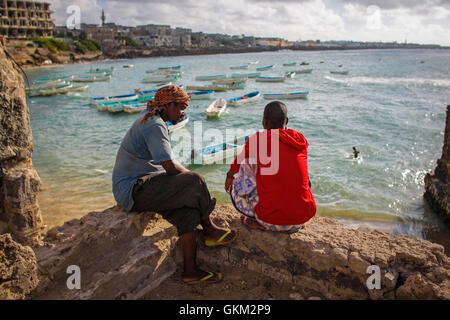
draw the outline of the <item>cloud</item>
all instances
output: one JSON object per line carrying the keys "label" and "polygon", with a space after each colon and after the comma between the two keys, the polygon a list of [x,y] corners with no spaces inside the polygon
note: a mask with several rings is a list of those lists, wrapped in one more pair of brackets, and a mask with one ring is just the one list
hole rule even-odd
{"label": "cloud", "polygon": [[195,32],[237,34],[260,36],[279,37],[291,40],[303,39],[377,41],[402,41],[407,37],[408,41],[422,43],[434,43],[450,45],[450,27],[448,23],[450,19],[450,0],[332,0],[280,0],[276,1],[256,0],[222,0],[216,1],[200,0],[48,0],[52,5],[57,26],[64,24],[67,17],[66,8],[70,5],[79,5],[81,9],[81,21],[87,23],[100,23],[101,7],[105,10],[107,22],[114,22],[121,25],[132,26],[148,24],[159,24],[189,28]]}

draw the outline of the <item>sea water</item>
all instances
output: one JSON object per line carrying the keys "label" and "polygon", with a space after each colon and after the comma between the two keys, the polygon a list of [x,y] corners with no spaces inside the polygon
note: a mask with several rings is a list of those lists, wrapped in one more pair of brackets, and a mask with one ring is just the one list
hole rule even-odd
{"label": "sea water", "polygon": [[[88,97],[106,96],[133,93],[135,88],[152,89],[152,84],[141,83],[146,71],[168,66],[181,65],[182,76],[176,84],[203,85],[211,83],[195,81],[195,76],[255,72],[255,68],[274,64],[275,69],[262,72],[262,76],[282,76],[287,71],[309,68],[314,70],[309,74],[299,74],[283,83],[264,83],[249,79],[244,90],[230,90],[226,92],[216,92],[216,98],[230,98],[254,91],[265,93],[279,93],[309,90],[308,99],[282,100],[287,104],[289,121],[288,127],[302,132],[310,143],[308,154],[309,175],[319,214],[340,219],[350,226],[357,227],[363,225],[384,230],[394,234],[403,233],[442,242],[450,237],[423,199],[425,173],[433,170],[441,155],[446,113],[446,105],[450,103],[450,50],[398,50],[317,51],[313,52],[283,50],[275,52],[169,57],[106,61],[27,71],[29,80],[87,72],[91,67],[105,68],[113,66],[116,71],[109,82],[90,83],[87,92],[28,99],[34,143],[33,162],[43,183],[43,190],[39,196],[39,202],[45,222],[50,226],[58,225],[69,219],[78,218],[91,211],[104,209],[115,204],[111,189],[111,177],[116,154],[123,136],[136,118],[137,114],[98,112],[96,106],[88,104]],[[195,123],[201,123],[203,131],[217,129],[224,133],[229,128],[261,129],[264,106],[270,101],[262,99],[254,104],[228,108],[220,120],[207,120],[204,110],[213,100],[193,100],[187,111],[191,120],[183,130],[193,135]],[[188,166],[203,175],[213,196],[223,203],[230,203],[224,188],[225,175],[230,165]],[[242,65],[259,59],[259,64],[249,66],[249,70],[230,70],[231,66]],[[349,75],[330,74],[329,70],[347,70]],[[359,157],[354,160],[352,152],[353,145],[360,151]],[[296,61],[297,67],[282,67],[283,63]],[[309,62],[308,66],[299,66],[300,61]],[[134,64],[134,68],[122,68],[126,64]]]}

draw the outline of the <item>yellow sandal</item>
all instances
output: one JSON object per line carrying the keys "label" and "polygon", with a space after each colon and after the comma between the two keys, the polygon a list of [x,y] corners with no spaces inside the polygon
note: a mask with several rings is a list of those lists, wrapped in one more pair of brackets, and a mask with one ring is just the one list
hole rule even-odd
{"label": "yellow sandal", "polygon": [[230,240],[224,241],[223,240],[231,233],[231,229],[227,229],[226,231],[219,239],[215,240],[209,240],[205,239],[205,245],[208,246],[215,246],[224,245],[228,244],[232,242],[236,239],[238,233],[236,232],[234,236]]}

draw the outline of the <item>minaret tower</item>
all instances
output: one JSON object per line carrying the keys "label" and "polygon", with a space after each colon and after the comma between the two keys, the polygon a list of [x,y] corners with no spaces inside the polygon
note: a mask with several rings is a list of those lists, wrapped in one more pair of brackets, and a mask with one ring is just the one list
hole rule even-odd
{"label": "minaret tower", "polygon": [[103,8],[102,10],[102,14],[101,18],[102,22],[102,26],[104,26],[106,17],[105,16]]}

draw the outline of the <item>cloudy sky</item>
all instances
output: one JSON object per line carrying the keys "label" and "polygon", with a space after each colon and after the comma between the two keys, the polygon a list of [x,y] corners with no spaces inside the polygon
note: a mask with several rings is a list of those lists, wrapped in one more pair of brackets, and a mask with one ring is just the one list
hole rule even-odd
{"label": "cloudy sky", "polygon": [[241,34],[259,36],[279,37],[293,41],[314,39],[329,40],[384,41],[412,42],[426,44],[437,44],[450,46],[450,0],[278,0],[272,1],[260,0],[92,0],[45,0],[52,4],[53,16],[57,25],[65,25],[70,13],[66,12],[73,4],[80,8],[81,22],[100,24],[101,9],[104,8],[107,21],[122,25],[131,26],[146,24],[161,24],[189,28],[195,32],[218,33],[237,35]]}

